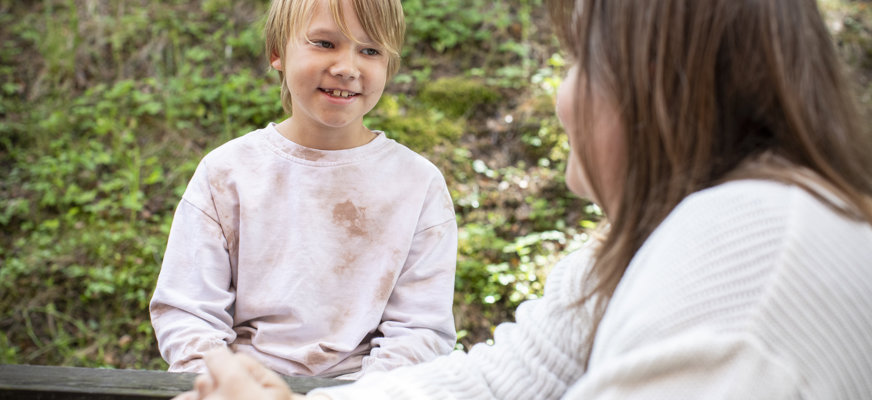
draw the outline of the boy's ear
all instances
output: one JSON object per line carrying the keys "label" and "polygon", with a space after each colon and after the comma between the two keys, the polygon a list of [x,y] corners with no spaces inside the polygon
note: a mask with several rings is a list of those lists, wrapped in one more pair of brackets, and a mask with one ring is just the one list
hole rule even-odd
{"label": "boy's ear", "polygon": [[272,54],[270,57],[270,65],[275,69],[281,71],[282,69],[282,65],[281,58],[276,54]]}

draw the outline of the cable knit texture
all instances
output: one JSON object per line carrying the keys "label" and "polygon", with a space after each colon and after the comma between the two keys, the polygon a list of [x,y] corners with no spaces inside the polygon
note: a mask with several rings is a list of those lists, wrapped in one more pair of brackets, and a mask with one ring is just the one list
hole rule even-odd
{"label": "cable knit texture", "polygon": [[652,234],[634,258],[611,301],[596,336],[588,371],[583,370],[586,360],[582,345],[589,330],[589,312],[574,304],[580,296],[592,252],[586,248],[568,256],[554,267],[543,298],[524,303],[517,311],[517,322],[503,324],[496,330],[494,346],[478,345],[467,354],[456,352],[434,362],[367,377],[354,384],[312,392],[335,399],[556,399],[864,399],[872,390],[872,226],[842,217],[801,189],[774,182],[746,180],[728,183],[693,194],[683,201]]}

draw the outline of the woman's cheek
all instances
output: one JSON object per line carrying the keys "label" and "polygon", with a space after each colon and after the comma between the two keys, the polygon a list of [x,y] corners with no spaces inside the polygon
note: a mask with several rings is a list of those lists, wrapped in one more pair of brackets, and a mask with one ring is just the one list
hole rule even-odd
{"label": "woman's cheek", "polygon": [[572,193],[580,197],[592,200],[592,192],[587,181],[581,161],[576,152],[571,150],[569,156],[566,169],[566,184]]}
{"label": "woman's cheek", "polygon": [[566,182],[567,186],[572,192],[581,197],[590,198],[591,193],[579,154],[578,147],[580,138],[579,137],[580,133],[576,127],[577,117],[576,113],[578,112],[576,101],[579,88],[577,84],[577,67],[572,67],[567,73],[558,90],[557,97],[556,113],[568,137],[570,146],[570,152],[566,169]]}
{"label": "woman's cheek", "polygon": [[557,115],[571,141],[576,132],[575,125],[576,98],[577,84],[577,71],[574,66],[568,72],[565,78],[558,89],[556,109]]}

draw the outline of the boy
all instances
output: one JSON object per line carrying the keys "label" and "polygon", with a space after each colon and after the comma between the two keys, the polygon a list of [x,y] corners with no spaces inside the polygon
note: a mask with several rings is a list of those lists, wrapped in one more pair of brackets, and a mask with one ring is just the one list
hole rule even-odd
{"label": "boy", "polygon": [[203,157],[176,211],[150,311],[161,353],[172,371],[205,372],[202,353],[219,346],[251,355],[279,373],[353,379],[369,371],[386,370],[431,359],[452,350],[455,340],[452,306],[457,234],[453,205],[440,171],[421,156],[363,125],[363,116],[377,104],[387,81],[397,70],[405,26],[400,0],[273,0],[266,26],[267,55],[282,80],[282,104],[292,117],[226,143]]}

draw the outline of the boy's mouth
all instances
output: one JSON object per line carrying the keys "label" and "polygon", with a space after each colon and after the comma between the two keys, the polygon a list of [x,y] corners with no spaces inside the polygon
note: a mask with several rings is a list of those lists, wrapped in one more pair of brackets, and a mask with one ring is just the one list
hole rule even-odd
{"label": "boy's mouth", "polygon": [[318,89],[326,94],[332,97],[343,98],[348,98],[353,97],[359,95],[359,93],[338,89]]}

